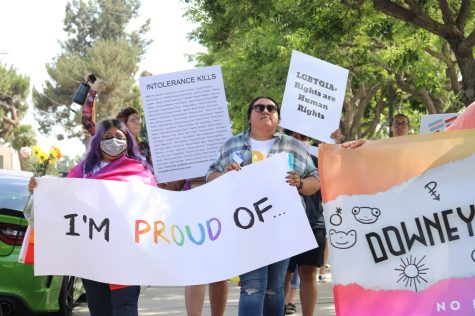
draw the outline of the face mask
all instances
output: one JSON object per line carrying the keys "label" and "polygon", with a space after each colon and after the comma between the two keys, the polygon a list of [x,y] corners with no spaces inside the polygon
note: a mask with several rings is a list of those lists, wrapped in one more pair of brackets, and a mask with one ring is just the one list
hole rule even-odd
{"label": "face mask", "polygon": [[101,143],[100,147],[103,152],[112,157],[114,157],[118,156],[123,153],[126,149],[127,147],[127,143],[126,139],[122,139],[112,138],[110,139],[106,139],[101,141]]}
{"label": "face mask", "polygon": [[303,141],[299,140],[299,142],[303,145],[305,149],[308,149],[309,145],[309,141],[307,140],[308,141]]}

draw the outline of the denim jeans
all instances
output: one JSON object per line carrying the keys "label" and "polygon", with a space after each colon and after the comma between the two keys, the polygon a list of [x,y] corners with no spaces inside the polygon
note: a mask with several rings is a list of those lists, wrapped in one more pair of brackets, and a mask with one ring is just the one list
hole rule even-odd
{"label": "denim jeans", "polygon": [[238,314],[240,316],[275,316],[284,314],[284,280],[289,260],[290,259],[286,259],[267,266],[251,271],[240,276],[240,283],[241,287]]}
{"label": "denim jeans", "polygon": [[90,312],[90,316],[138,316],[138,302],[140,291],[140,286],[131,286],[111,291],[108,284],[85,279],[81,279],[85,288],[88,307]]}
{"label": "denim jeans", "polygon": [[294,289],[299,289],[300,287],[300,280],[298,270],[298,266],[297,266],[293,273],[293,276],[291,280],[291,288]]}

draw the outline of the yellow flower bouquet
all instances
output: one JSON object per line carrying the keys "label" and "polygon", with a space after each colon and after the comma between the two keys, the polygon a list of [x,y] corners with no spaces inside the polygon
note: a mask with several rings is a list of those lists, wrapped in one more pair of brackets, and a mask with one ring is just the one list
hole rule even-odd
{"label": "yellow flower bouquet", "polygon": [[[48,153],[44,151],[38,146],[33,146],[32,148],[24,147],[20,149],[20,155],[25,161],[25,165],[28,170],[32,172],[34,177],[40,177],[49,174],[58,174],[54,167],[56,163],[62,156],[60,149],[54,146],[52,146]],[[29,225],[25,234],[18,261],[25,264],[34,264],[34,240],[32,195],[31,192],[23,212],[25,217],[28,221]]]}
{"label": "yellow flower bouquet", "polygon": [[56,163],[62,156],[60,149],[58,147],[52,146],[49,152],[44,152],[41,148],[37,146],[33,146],[31,149],[27,147],[23,147],[20,151],[20,155],[26,160],[26,166],[28,170],[33,172],[35,176],[43,176],[48,173],[52,172],[55,173],[54,167]]}

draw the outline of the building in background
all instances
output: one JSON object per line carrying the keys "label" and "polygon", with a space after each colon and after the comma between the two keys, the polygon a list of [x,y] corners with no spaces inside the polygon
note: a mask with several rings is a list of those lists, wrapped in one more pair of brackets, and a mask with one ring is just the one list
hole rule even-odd
{"label": "building in background", "polygon": [[18,155],[16,151],[11,148],[7,147],[4,145],[0,145],[0,169],[13,170],[20,170],[20,165]]}

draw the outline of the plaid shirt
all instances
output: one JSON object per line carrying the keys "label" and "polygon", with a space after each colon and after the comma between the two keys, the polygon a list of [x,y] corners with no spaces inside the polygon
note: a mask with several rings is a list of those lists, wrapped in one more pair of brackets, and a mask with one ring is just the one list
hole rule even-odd
{"label": "plaid shirt", "polygon": [[[269,155],[270,156],[277,153],[286,152],[292,152],[294,156],[294,169],[302,179],[309,176],[314,176],[319,179],[318,171],[313,162],[310,155],[304,147],[299,141],[292,137],[279,132],[274,134],[275,141],[271,148]],[[248,165],[252,163],[252,151],[250,143],[250,131],[249,129],[227,140],[220,150],[217,158],[211,166],[207,174],[206,179],[211,172],[216,171],[222,173],[227,165],[233,162],[233,156],[236,154],[243,159],[243,166]]]}

